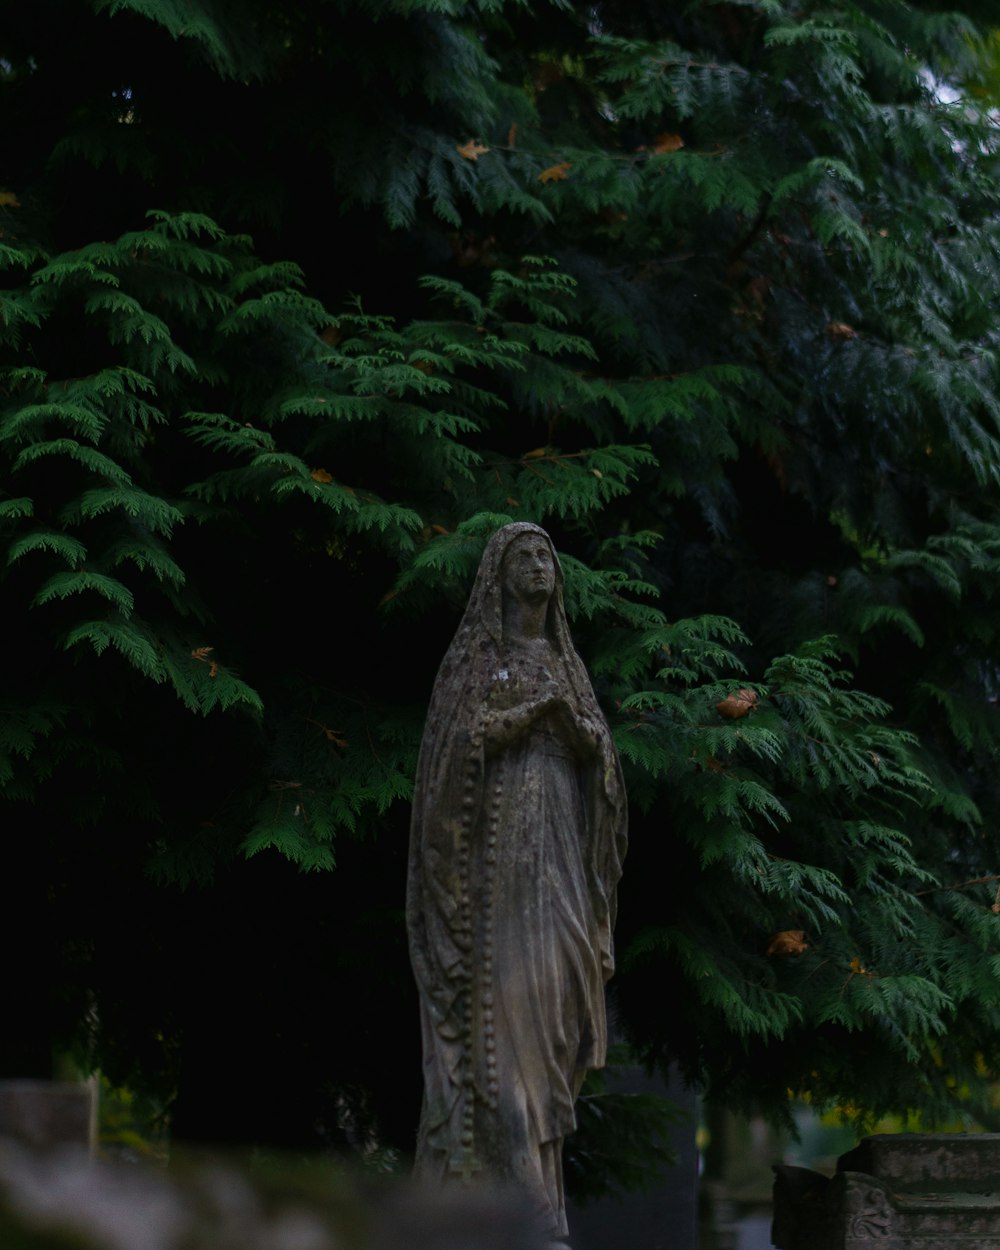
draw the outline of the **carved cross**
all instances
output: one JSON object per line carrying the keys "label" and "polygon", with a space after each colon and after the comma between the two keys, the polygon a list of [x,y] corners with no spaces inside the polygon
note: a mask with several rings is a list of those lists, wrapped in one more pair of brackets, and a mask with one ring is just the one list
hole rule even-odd
{"label": "carved cross", "polygon": [[476,1173],[482,1171],[482,1166],[472,1149],[467,1148],[451,1156],[449,1167],[450,1174],[457,1176],[466,1182],[470,1182]]}

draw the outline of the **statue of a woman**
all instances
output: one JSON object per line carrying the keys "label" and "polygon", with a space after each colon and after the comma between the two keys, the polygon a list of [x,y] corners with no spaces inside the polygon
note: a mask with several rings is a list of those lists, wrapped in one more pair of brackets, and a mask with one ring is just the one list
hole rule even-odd
{"label": "statue of a woman", "polygon": [[529,1193],[550,1236],[566,1236],[561,1159],[562,1139],[575,1128],[574,1103],[587,1070],[603,1066],[606,1050],[605,983],[613,971],[612,927],[626,836],[625,796],[617,753],[582,663],[571,642],[564,610],[561,568],[547,534],[537,526],[518,522],[498,530],[485,550],[466,611],[436,679],[421,747],[413,806],[407,912],[411,954],[421,1002],[425,1089],[417,1152],[416,1175],[430,1180],[473,1176],[513,1185]]}

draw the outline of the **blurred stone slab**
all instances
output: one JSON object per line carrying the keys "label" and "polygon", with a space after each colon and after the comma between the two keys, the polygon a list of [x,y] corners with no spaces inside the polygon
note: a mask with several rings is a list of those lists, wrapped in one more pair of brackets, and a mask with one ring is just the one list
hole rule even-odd
{"label": "blurred stone slab", "polygon": [[534,1213],[517,1196],[478,1187],[446,1193],[425,1190],[406,1182],[347,1171],[323,1160],[239,1160],[206,1156],[173,1160],[169,1169],[93,1159],[84,1149],[66,1147],[42,1152],[0,1140],[0,1249],[5,1250],[192,1250],[554,1250],[538,1233]]}
{"label": "blurred stone slab", "polygon": [[780,1250],[1000,1250],[1000,1134],[888,1134],[866,1139],[839,1160],[837,1174],[831,1179],[805,1169],[778,1165],[775,1169],[773,1243]]}
{"label": "blurred stone slab", "polygon": [[0,1138],[8,1138],[33,1149],[44,1150],[62,1146],[76,1146],[89,1150],[93,1148],[95,1133],[95,1091],[90,1083],[31,1080],[0,1080]]}
{"label": "blurred stone slab", "polygon": [[972,1181],[976,1192],[1000,1192],[1000,1134],[982,1133],[903,1133],[877,1135],[865,1139],[853,1150],[842,1156],[838,1164],[838,1171],[858,1172],[877,1177],[903,1191],[926,1187],[965,1190],[967,1181]]}

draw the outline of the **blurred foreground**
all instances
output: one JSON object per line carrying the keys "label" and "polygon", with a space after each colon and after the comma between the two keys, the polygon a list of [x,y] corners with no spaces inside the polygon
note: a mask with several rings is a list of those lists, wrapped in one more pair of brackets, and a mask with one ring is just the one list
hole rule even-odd
{"label": "blurred foreground", "polygon": [[94,1160],[84,1148],[68,1147],[41,1153],[8,1140],[0,1140],[0,1245],[6,1250],[414,1250],[544,1250],[546,1243],[533,1228],[530,1214],[508,1195],[481,1189],[429,1194],[397,1180],[352,1177],[330,1163],[256,1158],[245,1163],[229,1158],[198,1157],[172,1163],[168,1170],[137,1163]]}

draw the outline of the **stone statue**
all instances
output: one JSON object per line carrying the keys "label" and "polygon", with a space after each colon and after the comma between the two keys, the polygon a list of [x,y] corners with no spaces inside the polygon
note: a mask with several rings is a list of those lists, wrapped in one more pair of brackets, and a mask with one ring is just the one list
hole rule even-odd
{"label": "stone statue", "polygon": [[436,679],[421,747],[413,805],[407,908],[410,948],[421,1004],[425,1087],[415,1175],[439,1181],[472,1176],[516,1187],[529,1196],[549,1237],[566,1236],[561,1157],[562,1139],[575,1128],[574,1102],[587,1071],[604,1065],[607,1042],[604,984],[613,972],[614,899],[626,843],[626,804],[620,766],[610,732],[567,628],[561,568],[548,535],[536,525],[518,522],[499,529],[485,549],[468,606]]}

